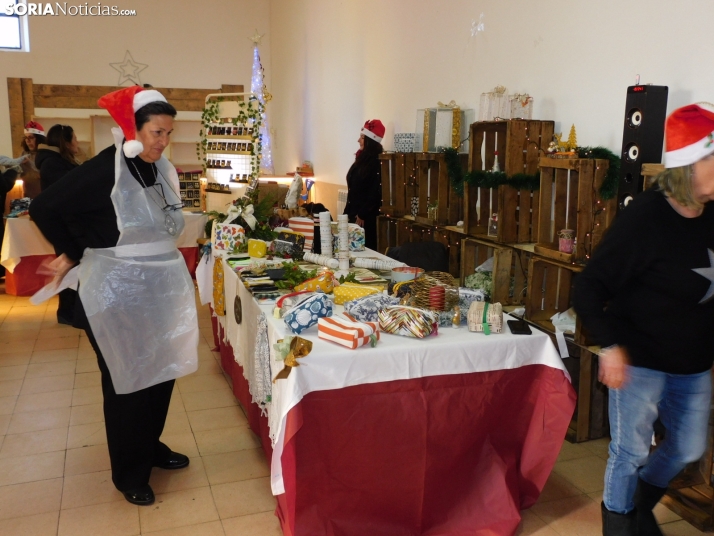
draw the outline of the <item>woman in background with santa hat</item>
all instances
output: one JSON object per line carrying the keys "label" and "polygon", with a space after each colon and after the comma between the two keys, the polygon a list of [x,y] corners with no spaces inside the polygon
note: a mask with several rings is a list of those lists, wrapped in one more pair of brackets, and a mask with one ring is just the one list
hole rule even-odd
{"label": "woman in background with santa hat", "polygon": [[24,136],[21,145],[23,155],[27,155],[27,159],[21,164],[24,196],[33,199],[40,193],[41,189],[40,176],[39,171],[35,164],[35,159],[40,144],[46,144],[46,134],[42,125],[35,121],[29,121],[24,128]]}
{"label": "woman in background with santa hat", "polygon": [[[689,463],[700,459],[706,447],[712,390],[711,373],[714,355],[714,202],[714,112],[692,104],[674,111],[666,121],[665,170],[656,178],[657,186],[638,195],[617,217],[575,284],[574,305],[584,324],[602,348],[599,354],[599,380],[609,387],[609,414],[611,438],[602,505],[603,532],[605,536],[662,535],[652,511],[665,492],[670,481]],[[658,417],[666,428],[665,440],[650,454],[653,424]]]}
{"label": "woman in background with santa hat", "polygon": [[101,374],[106,431],[114,484],[132,504],[149,505],[156,499],[148,481],[153,467],[179,469],[189,465],[188,456],[174,452],[160,441],[175,379],[197,370],[198,327],[193,284],[175,242],[184,226],[177,173],[162,153],[169,143],[176,111],[159,92],[134,86],[105,95],[98,103],[107,110],[122,129],[112,129],[115,143],[81,166],[70,172],[32,202],[29,213],[60,256],[50,266],[60,289],[74,277],[80,281],[73,325],[84,330],[98,358]]}
{"label": "woman in background with santa hat", "polygon": [[376,219],[380,211],[382,198],[381,175],[381,166],[378,155],[384,151],[381,142],[385,133],[385,127],[379,119],[365,121],[358,141],[360,149],[356,154],[355,161],[350,168],[346,178],[348,189],[348,195],[344,213],[348,215],[350,223],[355,223],[365,229],[365,247],[375,250],[377,249],[377,234]]}

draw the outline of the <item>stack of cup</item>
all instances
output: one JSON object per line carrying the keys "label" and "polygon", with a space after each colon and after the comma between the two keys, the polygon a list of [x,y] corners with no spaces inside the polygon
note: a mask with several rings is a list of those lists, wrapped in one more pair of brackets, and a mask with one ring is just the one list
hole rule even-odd
{"label": "stack of cup", "polygon": [[344,215],[338,215],[338,251],[339,271],[345,271],[349,270],[349,228],[348,215],[342,214]]}
{"label": "stack of cup", "polygon": [[321,246],[321,253],[326,256],[331,257],[333,248],[332,243],[331,216],[329,211],[326,211],[319,214],[319,215]]}

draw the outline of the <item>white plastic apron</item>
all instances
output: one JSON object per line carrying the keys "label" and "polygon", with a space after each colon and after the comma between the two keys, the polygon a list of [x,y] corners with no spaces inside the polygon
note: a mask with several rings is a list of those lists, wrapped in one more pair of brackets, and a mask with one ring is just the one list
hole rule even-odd
{"label": "white plastic apron", "polygon": [[[119,129],[112,129],[116,145],[115,182],[111,197],[115,209],[120,236],[116,247],[99,249],[86,248],[79,266],[79,294],[93,333],[110,372],[115,390],[119,395],[129,393],[195,372],[198,366],[197,349],[199,334],[193,284],[184,260],[175,244],[184,227],[184,220],[180,209],[169,212],[176,225],[176,231],[173,236],[166,230],[163,202],[153,187],[145,188],[130,173],[122,151],[123,135]],[[156,163],[159,171],[157,182],[162,184],[164,194],[169,204],[181,205],[181,200],[174,194],[179,190],[175,168],[163,157]]]}

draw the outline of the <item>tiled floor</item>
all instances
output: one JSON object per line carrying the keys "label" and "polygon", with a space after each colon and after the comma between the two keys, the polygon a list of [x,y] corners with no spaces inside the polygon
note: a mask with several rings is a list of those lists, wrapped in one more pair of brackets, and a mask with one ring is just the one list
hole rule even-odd
{"label": "tiled floor", "polygon": [[[280,526],[274,514],[275,502],[270,492],[268,463],[220,369],[217,354],[211,353],[212,339],[208,308],[199,308],[202,339],[199,348],[200,367],[197,373],[177,381],[162,441],[191,457],[191,464],[187,470],[163,471],[155,468],[150,482],[157,495],[157,502],[148,508],[129,505],[111,483],[101,403],[102,398],[95,356],[83,333],[55,322],[56,301],[34,308],[27,299],[4,295],[4,285],[0,283],[0,536],[135,536],[141,534],[172,536],[280,536]],[[602,440],[576,445],[564,443],[555,468],[537,504],[523,514],[523,523],[517,534],[545,536],[593,536],[601,534],[599,512],[608,442]],[[655,511],[665,534],[682,536],[702,534],[660,504]]]}

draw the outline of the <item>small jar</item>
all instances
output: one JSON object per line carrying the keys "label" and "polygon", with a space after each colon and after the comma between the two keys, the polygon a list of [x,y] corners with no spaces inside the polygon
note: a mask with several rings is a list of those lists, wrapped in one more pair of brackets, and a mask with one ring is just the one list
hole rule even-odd
{"label": "small jar", "polygon": [[575,231],[571,229],[563,229],[558,232],[559,244],[559,251],[568,254],[572,254],[574,251]]}

